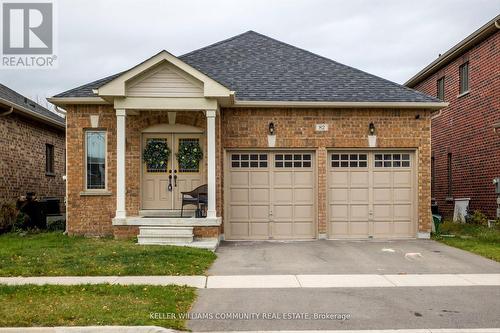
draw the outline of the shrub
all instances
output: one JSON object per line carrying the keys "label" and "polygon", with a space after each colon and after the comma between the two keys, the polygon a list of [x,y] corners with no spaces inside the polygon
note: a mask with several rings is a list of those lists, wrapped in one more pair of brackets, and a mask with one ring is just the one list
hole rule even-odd
{"label": "shrub", "polygon": [[451,221],[453,220],[447,219],[441,224],[440,229],[440,233],[443,234],[454,234],[460,231],[462,228],[461,229],[462,224]]}
{"label": "shrub", "polygon": [[14,204],[12,204],[5,203],[0,206],[0,233],[9,231],[14,227],[16,220],[18,212]]}
{"label": "shrub", "polygon": [[48,221],[47,226],[47,231],[65,231],[66,229],[66,225],[65,220],[62,219],[58,220]]}
{"label": "shrub", "polygon": [[475,210],[472,214],[467,214],[465,218],[465,222],[468,224],[476,225],[480,225],[484,226],[488,224],[488,220],[487,216],[480,211],[479,210]]}

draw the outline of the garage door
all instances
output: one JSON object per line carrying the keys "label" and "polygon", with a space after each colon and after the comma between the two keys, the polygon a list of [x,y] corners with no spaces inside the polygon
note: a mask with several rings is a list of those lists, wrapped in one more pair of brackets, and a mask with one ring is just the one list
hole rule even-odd
{"label": "garage door", "polygon": [[329,238],[396,238],[415,237],[415,214],[414,210],[416,197],[415,192],[414,156],[413,152],[342,152],[330,152],[328,156],[329,165],[328,178],[328,200]]}
{"label": "garage door", "polygon": [[225,193],[226,207],[226,216],[225,233],[227,239],[312,239],[315,234],[314,167],[313,152],[280,152],[256,151],[254,152],[230,152],[228,158],[228,169],[229,175]]}

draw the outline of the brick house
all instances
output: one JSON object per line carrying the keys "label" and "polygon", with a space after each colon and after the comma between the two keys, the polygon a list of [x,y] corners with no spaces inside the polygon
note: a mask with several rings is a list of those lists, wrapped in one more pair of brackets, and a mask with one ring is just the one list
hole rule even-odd
{"label": "brick house", "polygon": [[[63,204],[65,195],[65,182],[62,178],[65,174],[65,119],[55,113],[28,99],[0,83],[0,204],[8,203],[14,205],[19,196],[24,195],[28,192],[36,192],[37,197],[57,197]],[[64,204],[60,209],[64,210]]]}
{"label": "brick house", "polygon": [[437,200],[440,212],[450,218],[453,214],[455,199],[460,198],[470,198],[469,210],[480,210],[493,219],[496,215],[496,195],[492,180],[496,177],[500,177],[500,27],[500,15],[499,15],[443,54],[404,84],[409,87],[437,97],[450,104],[432,117],[432,196]]}
{"label": "brick house", "polygon": [[[222,237],[229,240],[256,239],[379,238],[403,238],[428,237],[430,228],[430,114],[447,104],[432,97],[254,32],[250,31],[178,57],[163,51],[126,71],[64,92],[48,99],[67,110],[68,178],[68,229],[70,234],[113,235],[122,237],[138,235],[140,243],[188,243],[193,246],[212,247]],[[182,206],[183,192],[189,191],[206,183],[206,217],[196,217],[196,206]],[[199,162],[192,157],[201,148],[203,157]],[[168,145],[171,155],[162,154]],[[183,163],[185,156],[194,163]]]}

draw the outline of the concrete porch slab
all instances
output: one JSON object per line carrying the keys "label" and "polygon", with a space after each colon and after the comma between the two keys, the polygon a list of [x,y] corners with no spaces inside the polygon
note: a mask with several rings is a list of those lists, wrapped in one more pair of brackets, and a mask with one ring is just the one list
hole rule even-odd
{"label": "concrete porch slab", "polygon": [[124,218],[113,218],[111,223],[115,226],[164,226],[173,227],[177,226],[188,227],[201,227],[220,226],[223,220],[219,217],[215,218],[194,218],[186,217],[182,218],[178,217],[151,217],[133,216],[129,216]]}

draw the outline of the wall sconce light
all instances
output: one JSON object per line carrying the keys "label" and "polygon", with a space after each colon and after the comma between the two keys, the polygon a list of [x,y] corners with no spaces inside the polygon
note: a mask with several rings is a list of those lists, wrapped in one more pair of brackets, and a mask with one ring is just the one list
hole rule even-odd
{"label": "wall sconce light", "polygon": [[372,121],[369,125],[369,135],[375,135],[375,126],[373,122]]}
{"label": "wall sconce light", "polygon": [[269,123],[268,132],[269,130],[269,135],[275,135],[275,127],[273,122]]}

